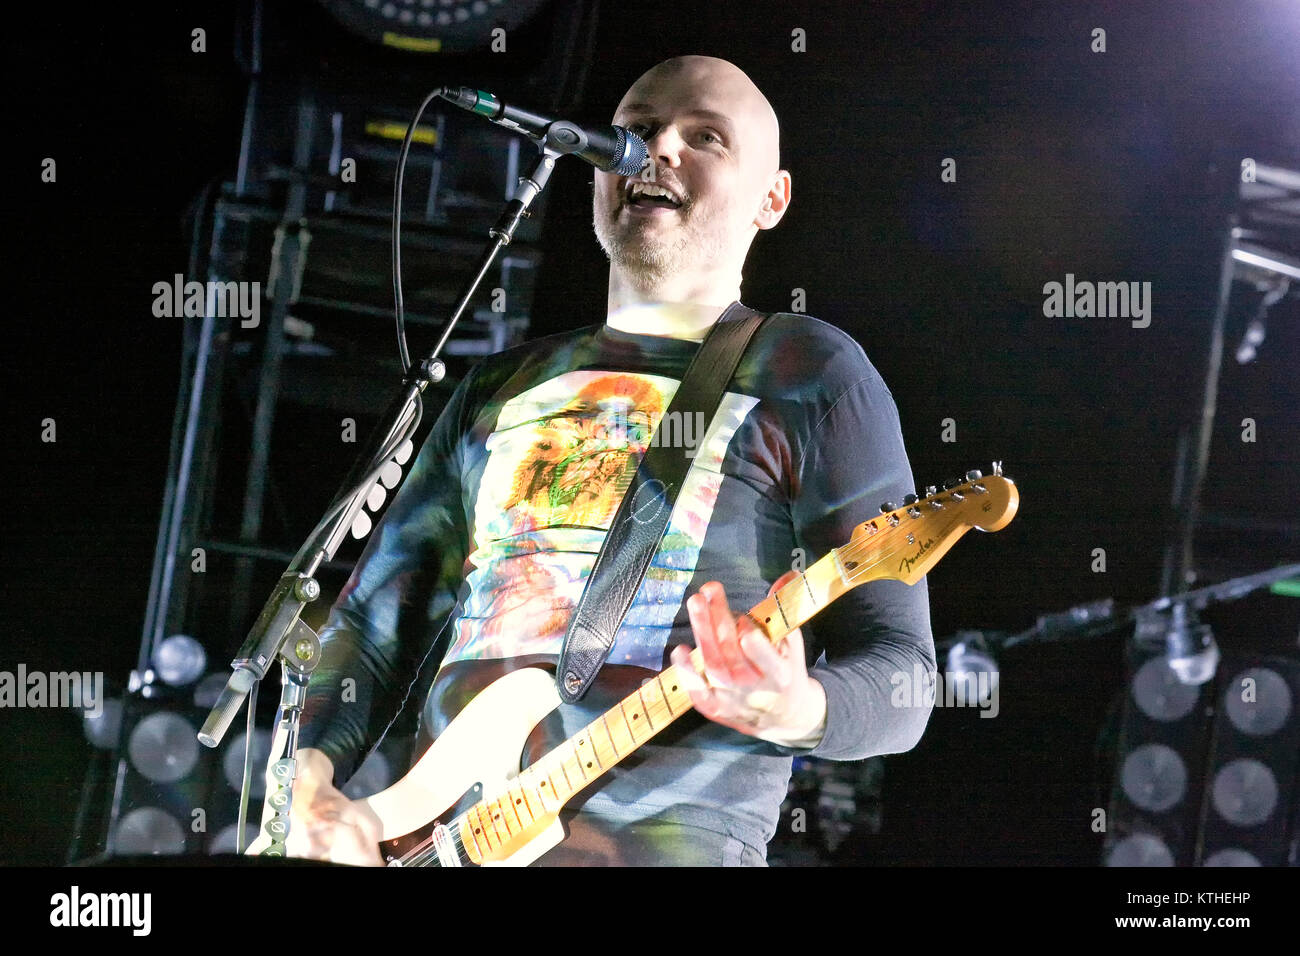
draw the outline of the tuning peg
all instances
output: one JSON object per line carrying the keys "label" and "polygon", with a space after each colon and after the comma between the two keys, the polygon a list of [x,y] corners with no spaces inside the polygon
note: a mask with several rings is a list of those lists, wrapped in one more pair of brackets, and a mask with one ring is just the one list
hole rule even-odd
{"label": "tuning peg", "polygon": [[1002,462],[999,460],[992,462],[992,474],[995,476],[1002,476]]}
{"label": "tuning peg", "polygon": [[944,490],[948,490],[962,484],[962,481],[958,479],[951,479],[944,481],[943,486]]}
{"label": "tuning peg", "polygon": [[937,492],[937,487],[933,485],[925,487],[925,497],[928,498],[934,496]]}
{"label": "tuning peg", "polygon": [[367,496],[366,503],[368,508],[372,511],[378,511],[382,506],[386,498],[386,491],[382,484],[376,483],[370,490]]}
{"label": "tuning peg", "polygon": [[880,506],[880,512],[883,514],[896,510],[896,505],[891,501],[885,501]]}
{"label": "tuning peg", "polygon": [[372,523],[366,512],[361,511],[356,516],[351,526],[351,533],[353,537],[359,540],[369,534],[372,527]]}
{"label": "tuning peg", "polygon": [[402,474],[402,466],[395,461],[389,461],[383,467],[380,474],[380,481],[386,487],[391,489],[401,482]]}
{"label": "tuning peg", "polygon": [[918,500],[918,496],[914,494],[908,494],[904,496],[903,503],[904,507],[909,507],[914,504]]}
{"label": "tuning peg", "polygon": [[977,481],[983,477],[982,473],[978,470],[971,470],[966,473],[966,481]]}

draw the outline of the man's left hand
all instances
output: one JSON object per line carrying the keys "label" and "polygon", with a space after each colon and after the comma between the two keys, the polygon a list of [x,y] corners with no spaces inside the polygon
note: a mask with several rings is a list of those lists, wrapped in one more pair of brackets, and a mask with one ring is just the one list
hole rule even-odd
{"label": "man's left hand", "polygon": [[[807,673],[801,629],[793,628],[776,648],[746,615],[737,619],[730,609],[722,583],[711,580],[686,601],[696,642],[705,662],[702,676],[690,661],[690,649],[679,644],[670,655],[695,708],[707,718],[746,734],[778,743],[804,742],[825,725],[826,701],[823,686]],[[771,586],[769,596],[798,574],[791,570]]]}

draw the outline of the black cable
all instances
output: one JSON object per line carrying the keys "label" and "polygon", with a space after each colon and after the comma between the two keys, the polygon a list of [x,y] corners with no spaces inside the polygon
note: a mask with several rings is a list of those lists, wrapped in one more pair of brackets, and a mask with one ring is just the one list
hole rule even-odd
{"label": "black cable", "polygon": [[404,303],[401,285],[400,225],[401,217],[404,170],[414,132],[424,111],[432,100],[442,95],[449,88],[439,87],[429,94],[420,106],[406,132],[398,159],[395,180],[392,243],[393,280],[399,354],[403,376],[410,370],[410,360],[405,331]]}
{"label": "black cable", "polygon": [[236,836],[236,853],[242,856],[247,848],[245,837],[245,831],[250,794],[252,765],[252,750],[255,727],[257,695],[260,681],[254,681],[250,690],[246,704],[247,708],[243,770]]}

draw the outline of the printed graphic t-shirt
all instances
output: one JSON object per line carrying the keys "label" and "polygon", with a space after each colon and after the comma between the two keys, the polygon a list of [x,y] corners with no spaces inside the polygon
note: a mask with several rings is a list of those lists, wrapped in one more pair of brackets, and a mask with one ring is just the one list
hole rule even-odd
{"label": "printed graphic t-shirt", "polygon": [[[628,333],[603,324],[539,339],[482,360],[458,385],[355,569],[322,632],[323,658],[309,688],[301,746],[322,749],[335,763],[336,783],[346,781],[416,689],[424,695],[420,740],[431,741],[488,683],[521,666],[554,667],[571,614],[622,497],[649,442],[674,441],[692,458],[665,534],[598,679],[579,704],[563,705],[534,730],[522,754],[525,765],[579,731],[669,662],[674,645],[694,642],[685,600],[708,581],[720,581],[737,615],[761,601],[774,581],[793,567],[806,567],[849,539],[855,527],[914,489],[893,397],[859,345],[841,330],[807,315],[775,314],[756,332],[711,422],[663,417],[698,343],[689,340]],[[892,675],[934,671],[927,588],[891,580],[859,585],[802,626],[810,672],[825,688],[828,706],[824,737],[811,751],[780,747],[687,713],[580,793],[568,807],[612,827],[647,822],[703,828],[761,850],[774,834],[795,753],[845,760],[908,750],[919,740],[929,716],[928,707],[891,707]]]}

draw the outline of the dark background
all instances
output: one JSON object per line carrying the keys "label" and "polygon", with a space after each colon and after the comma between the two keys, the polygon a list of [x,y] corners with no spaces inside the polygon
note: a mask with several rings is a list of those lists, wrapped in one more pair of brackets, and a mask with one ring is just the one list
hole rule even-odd
{"label": "dark background", "polygon": [[[793,288],[807,290],[807,312],[849,331],[863,346],[895,394],[918,488],[1000,458],[1023,494],[1019,517],[997,536],[968,538],[929,576],[936,638],[966,628],[1025,629],[1041,614],[1107,596],[1131,606],[1158,594],[1179,430],[1197,415],[1225,222],[1243,159],[1300,168],[1300,8],[1293,3],[681,3],[658,0],[603,6],[580,119],[606,119],[633,79],[665,56],[700,52],[733,60],[765,90],[782,120],[783,163],[793,173],[793,205],[779,228],[758,238],[744,280],[747,305],[788,310]],[[185,271],[188,243],[181,216],[206,181],[234,172],[246,82],[232,56],[233,4],[115,7],[95,21],[58,4],[30,6],[8,36],[7,253],[6,378],[10,490],[4,549],[6,608],[0,668],[100,670],[122,681],[138,652],[178,381],[180,323],[151,315],[152,283]],[[938,709],[919,748],[886,762],[883,859],[922,863],[1096,863],[1101,839],[1087,827],[1090,808],[1104,806],[1109,757],[1096,749],[1112,701],[1123,686],[1123,634],[1017,652],[1004,659],[1000,719]],[[1199,539],[1201,581],[1219,580],[1299,558],[1300,544],[1268,523],[1295,519],[1300,460],[1300,309],[1294,296],[1275,308],[1258,361],[1225,364],[1205,505],[1234,519]],[[67,846],[88,751],[74,712],[0,712],[1,862],[60,862]],[[602,319],[605,266],[590,229],[590,171],[574,160],[552,179],[533,336]],[[1044,318],[1042,285],[1076,278],[1152,282],[1152,325],[1134,330],[1128,320]],[[1296,601],[1259,596],[1211,616],[1223,640],[1295,647]],[[1247,292],[1229,316],[1229,350],[1241,338]],[[428,83],[475,83],[474,75],[447,76],[430,60]],[[58,184],[40,183],[40,160],[58,158]],[[208,53],[190,53],[192,27],[208,30]],[[58,443],[40,442],[40,420],[57,419]],[[1257,420],[1258,441],[1240,442],[1242,418]],[[957,160],[957,182],[940,182],[942,158]],[[1091,29],[1106,29],[1107,52],[1090,52]],[[793,28],[807,30],[807,53],[790,52]],[[956,419],[957,442],[941,442],[942,419]],[[1106,549],[1106,573],[1091,571],[1093,548]],[[321,15],[302,1],[305,36]]]}

